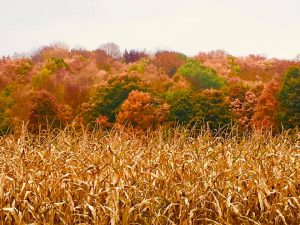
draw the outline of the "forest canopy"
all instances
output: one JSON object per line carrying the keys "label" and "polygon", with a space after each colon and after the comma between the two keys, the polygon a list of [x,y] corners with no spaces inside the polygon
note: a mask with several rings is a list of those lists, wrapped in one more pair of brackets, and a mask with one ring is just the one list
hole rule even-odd
{"label": "forest canopy", "polygon": [[179,52],[165,50],[150,54],[145,50],[127,49],[122,53],[119,46],[113,43],[102,44],[97,50],[69,49],[59,45],[42,47],[31,56],[14,58],[8,57],[2,57],[0,61],[0,133],[5,133],[16,130],[22,123],[26,123],[32,131],[46,128],[49,124],[54,128],[62,128],[70,123],[80,124],[85,126],[109,129],[114,126],[125,126],[143,130],[160,126],[190,125],[207,126],[214,130],[229,124],[235,124],[245,130],[269,130],[294,129],[300,126],[300,60],[284,60],[273,58],[268,58],[258,55],[251,55],[244,57],[237,57],[222,51],[200,52],[197,56],[189,57]]}

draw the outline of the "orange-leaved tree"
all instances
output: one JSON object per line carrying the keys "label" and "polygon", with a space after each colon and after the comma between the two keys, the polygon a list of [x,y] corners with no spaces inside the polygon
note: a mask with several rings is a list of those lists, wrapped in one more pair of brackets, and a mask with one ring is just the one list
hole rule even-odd
{"label": "orange-leaved tree", "polygon": [[124,124],[131,125],[135,128],[140,129],[147,129],[151,127],[155,127],[161,124],[166,120],[169,108],[168,104],[164,103],[160,100],[152,97],[149,93],[147,93],[140,91],[135,90],[130,93],[128,97],[123,103],[118,114],[117,119],[117,124]]}
{"label": "orange-leaved tree", "polygon": [[184,64],[186,60],[186,56],[180,53],[168,51],[160,51],[155,54],[155,58],[153,63],[158,67],[163,69],[163,71],[171,77],[175,74],[178,68]]}
{"label": "orange-leaved tree", "polygon": [[257,101],[257,104],[255,108],[255,112],[252,119],[252,126],[256,129],[268,130],[268,129],[272,128],[276,128],[276,118],[278,103],[278,99],[277,101],[276,95],[279,90],[279,83],[273,80],[272,81],[266,84],[262,92]]}

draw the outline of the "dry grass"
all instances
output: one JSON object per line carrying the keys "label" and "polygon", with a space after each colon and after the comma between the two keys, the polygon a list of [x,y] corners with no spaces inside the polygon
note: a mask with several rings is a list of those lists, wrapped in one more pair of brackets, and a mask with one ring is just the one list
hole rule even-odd
{"label": "dry grass", "polygon": [[20,135],[0,137],[0,221],[4,224],[204,224],[300,224],[300,152],[299,135],[289,136],[285,134],[275,137],[264,135],[254,135],[242,138],[230,137],[224,139],[211,137],[207,132],[193,138],[186,130],[177,130],[172,133],[159,131],[141,135],[128,134],[124,131],[113,131],[109,133],[92,132],[76,132],[70,129],[60,132],[35,136],[28,134],[24,129]]}

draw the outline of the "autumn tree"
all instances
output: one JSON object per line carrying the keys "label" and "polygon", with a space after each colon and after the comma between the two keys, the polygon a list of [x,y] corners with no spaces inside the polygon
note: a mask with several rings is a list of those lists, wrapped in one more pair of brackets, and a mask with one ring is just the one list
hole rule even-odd
{"label": "autumn tree", "polygon": [[278,120],[282,125],[285,129],[295,128],[300,126],[300,67],[292,67],[290,68],[289,68],[285,75],[285,76],[281,89],[279,90],[278,97],[279,105],[278,116]]}
{"label": "autumn tree", "polygon": [[238,70],[238,75],[241,79],[251,81],[259,81],[268,82],[275,78],[279,79],[284,76],[285,71],[291,66],[295,66],[297,63],[294,61],[283,60],[273,59],[269,59],[263,56],[257,55],[250,55],[246,57],[239,57],[235,59],[235,63],[237,64],[239,71]]}
{"label": "autumn tree", "polygon": [[144,52],[146,51],[140,51],[132,49],[128,51],[127,50],[126,48],[123,55],[123,57],[125,62],[128,63],[136,62],[143,58],[147,57],[148,55]]}
{"label": "autumn tree", "polygon": [[146,58],[141,59],[140,61],[132,63],[128,69],[128,72],[135,72],[139,74],[144,74],[146,72],[147,68],[150,64],[150,60]]}
{"label": "autumn tree", "polygon": [[230,100],[231,101],[235,101],[233,100],[238,99],[243,102],[245,97],[245,93],[248,91],[250,91],[250,87],[244,82],[240,79],[235,77],[236,78],[233,78],[229,79],[229,84],[226,88],[225,91],[227,96],[229,96]]}
{"label": "autumn tree", "polygon": [[170,87],[174,85],[174,80],[164,73],[162,73],[160,69],[155,66],[150,58],[143,58],[137,62],[131,63],[129,67],[128,68],[128,73],[133,74],[141,78],[149,87],[155,91],[162,93],[169,89]]}
{"label": "autumn tree", "polygon": [[135,128],[140,129],[146,130],[146,129],[155,127],[161,124],[166,121],[167,116],[169,107],[167,104],[156,98],[154,98],[148,93],[143,92],[135,90],[130,93],[128,97],[122,104],[119,112],[117,118],[117,124],[131,125]]}
{"label": "autumn tree", "polygon": [[86,112],[85,117],[87,122],[95,122],[97,118],[101,116],[105,116],[107,118],[107,122],[111,123],[115,122],[117,115],[119,111],[119,107],[128,96],[131,91],[136,90],[145,90],[145,86],[141,80],[138,77],[125,75],[125,76],[116,77],[109,80],[107,85],[103,86],[99,88],[96,95],[93,99],[90,107],[88,111]]}
{"label": "autumn tree", "polygon": [[204,52],[200,52],[196,57],[196,59],[200,61],[204,66],[214,69],[219,74],[222,76],[227,77],[231,75],[233,73],[232,69],[232,60],[231,56],[224,51],[220,50],[216,50],[218,51],[211,51],[206,53]]}
{"label": "autumn tree", "polygon": [[33,62],[38,63],[43,61],[49,58],[66,58],[69,54],[69,48],[65,43],[55,42],[57,43],[53,43],[47,46],[43,46],[38,49],[31,54],[31,58]]}
{"label": "autumn tree", "polygon": [[104,84],[107,80],[109,75],[107,71],[111,71],[112,64],[110,64],[113,59],[109,56],[102,50],[91,51],[87,59],[77,55],[74,55],[71,62],[67,62],[69,67],[67,71],[61,71],[54,74],[51,78],[51,82],[56,83],[56,97],[60,100],[58,97],[61,92],[63,98],[60,102],[68,105],[73,108],[74,113],[79,113],[82,102],[88,102],[91,95],[95,91],[96,87],[103,83]]}
{"label": "autumn tree", "polygon": [[120,47],[116,44],[112,42],[108,42],[110,43],[107,43],[100,45],[98,49],[100,49],[104,51],[110,56],[114,58],[120,58],[121,56],[121,54]]}
{"label": "autumn tree", "polygon": [[162,68],[164,72],[170,76],[171,77],[175,74],[178,68],[184,64],[186,60],[186,56],[180,53],[169,51],[160,51],[155,54],[155,58],[153,62],[155,66]]}
{"label": "autumn tree", "polygon": [[114,58],[120,57],[118,56],[113,56],[103,49],[97,49],[91,53],[90,56],[91,58],[95,60],[96,66],[97,64],[98,69],[108,71],[106,72],[111,72],[113,66],[114,60]]}
{"label": "autumn tree", "polygon": [[259,96],[257,100],[257,104],[255,108],[253,117],[251,122],[253,127],[256,129],[266,130],[270,130],[271,128],[276,129],[276,115],[278,108],[278,101],[276,97],[279,88],[279,84],[276,81],[272,80],[272,81],[266,84],[263,90],[261,95]]}
{"label": "autumn tree", "polygon": [[52,72],[54,72],[58,70],[67,69],[68,67],[68,65],[63,58],[49,58],[46,63],[45,68],[51,71]]}
{"label": "autumn tree", "polygon": [[38,72],[32,79],[32,83],[35,89],[38,90],[44,89],[48,89],[48,91],[52,91],[55,85],[51,79],[54,73],[55,73],[68,70],[68,65],[63,58],[49,58]]}
{"label": "autumn tree", "polygon": [[14,100],[14,103],[10,111],[10,115],[12,122],[13,127],[16,128],[20,127],[20,126],[24,121],[25,123],[28,121],[30,110],[32,106],[31,99],[33,95],[35,92],[27,86],[25,85],[15,85],[12,90],[11,94]]}
{"label": "autumn tree", "polygon": [[29,116],[29,126],[31,130],[36,131],[38,130],[39,126],[43,129],[47,129],[49,124],[52,128],[56,128],[59,127],[58,114],[58,110],[57,108],[58,106],[53,95],[52,95],[48,92],[44,90],[41,91],[37,92],[36,92],[35,96],[32,99],[32,105]]}
{"label": "autumn tree", "polygon": [[243,99],[241,100],[238,98],[236,98],[230,102],[231,104],[231,108],[234,114],[234,120],[245,129],[249,129],[253,128],[251,123],[253,115],[254,115],[257,102],[257,97],[254,92],[248,91],[245,94]]}
{"label": "autumn tree", "polygon": [[82,47],[78,47],[76,48],[72,48],[71,51],[71,55],[76,56],[80,56],[82,60],[83,59],[88,59],[90,57],[91,53],[90,51]]}
{"label": "autumn tree", "polygon": [[29,81],[30,81],[30,74],[32,70],[33,66],[32,60],[28,59],[14,59],[6,58],[8,59],[4,59],[0,60],[0,90],[7,86],[9,86],[15,83],[23,84]]}
{"label": "autumn tree", "polygon": [[64,93],[63,102],[68,105],[72,108],[74,112],[78,113],[80,110],[81,104],[86,101],[88,101],[90,96],[89,93],[92,85],[84,85],[80,82],[81,80],[82,79],[77,80],[78,78],[77,76],[77,79],[68,81],[64,85]]}
{"label": "autumn tree", "polygon": [[251,129],[252,127],[251,123],[253,115],[254,115],[257,102],[257,96],[259,96],[260,92],[258,87],[254,85],[251,86],[239,78],[236,77],[229,79],[229,84],[224,91],[225,95],[228,96],[230,103],[230,107],[233,113],[233,121],[239,125],[243,128],[247,129]]}

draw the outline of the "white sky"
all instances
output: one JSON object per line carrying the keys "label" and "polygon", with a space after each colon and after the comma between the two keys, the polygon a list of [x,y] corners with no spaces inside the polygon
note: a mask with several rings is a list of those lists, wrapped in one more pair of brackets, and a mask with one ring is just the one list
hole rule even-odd
{"label": "white sky", "polygon": [[84,47],[90,49],[94,49],[101,44],[107,42],[115,42],[123,49],[129,49],[133,48],[150,50],[165,49],[175,50],[190,55],[194,55],[201,51],[222,49],[234,55],[246,55],[251,53],[264,54],[269,57],[294,58],[300,53],[300,0],[104,0],[0,0],[0,56],[14,53],[29,52],[42,45],[46,45],[57,41],[64,42],[71,47]]}

